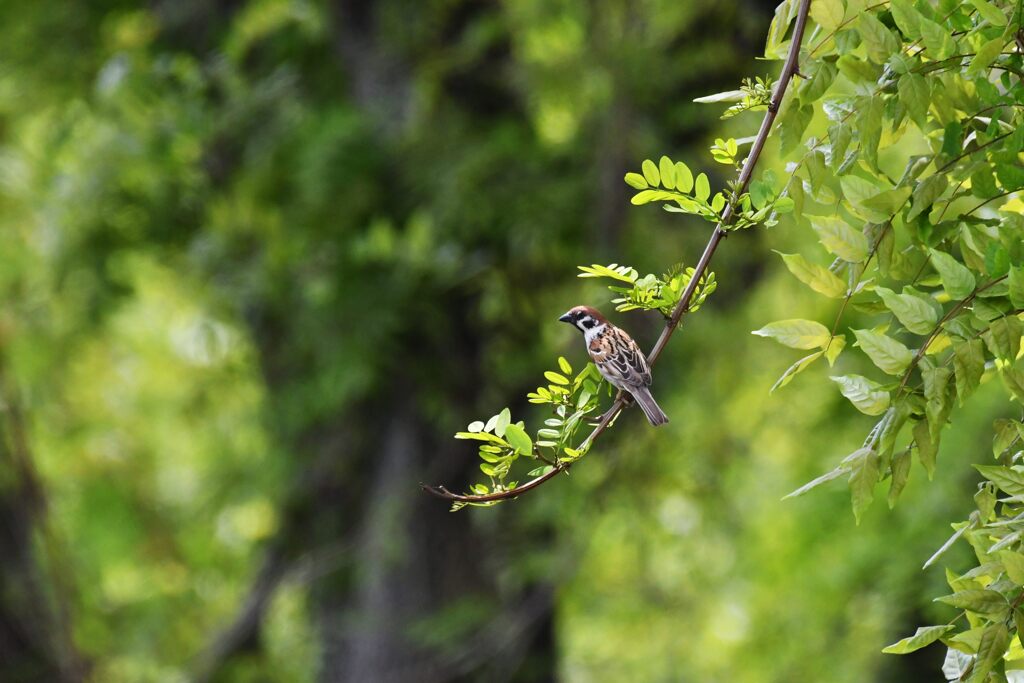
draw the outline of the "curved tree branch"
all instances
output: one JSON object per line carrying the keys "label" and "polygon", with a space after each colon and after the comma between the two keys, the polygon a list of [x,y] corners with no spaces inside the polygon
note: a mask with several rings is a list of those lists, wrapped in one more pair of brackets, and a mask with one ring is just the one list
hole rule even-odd
{"label": "curved tree branch", "polygon": [[[683,315],[689,310],[689,306],[732,219],[735,200],[745,192],[778,113],[789,83],[798,70],[799,52],[805,30],[810,0],[801,0],[789,50],[778,81],[774,95],[762,121],[761,126],[739,175],[733,199],[725,208],[718,224],[712,233],[687,286],[648,357],[649,365],[654,365],[678,326]],[[438,497],[453,501],[471,503],[484,503],[514,498],[535,488],[570,468],[573,462],[560,463],[548,472],[512,489],[486,494],[456,494],[444,487],[421,484],[421,488]],[[604,432],[626,405],[625,401],[620,395],[585,440],[581,449],[588,447]]]}

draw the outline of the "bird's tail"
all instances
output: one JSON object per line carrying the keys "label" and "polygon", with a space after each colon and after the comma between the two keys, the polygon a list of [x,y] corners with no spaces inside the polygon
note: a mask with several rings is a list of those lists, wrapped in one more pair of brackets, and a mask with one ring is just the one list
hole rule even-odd
{"label": "bird's tail", "polygon": [[644,413],[651,425],[656,426],[669,422],[669,419],[654,399],[648,387],[638,387],[630,392]]}

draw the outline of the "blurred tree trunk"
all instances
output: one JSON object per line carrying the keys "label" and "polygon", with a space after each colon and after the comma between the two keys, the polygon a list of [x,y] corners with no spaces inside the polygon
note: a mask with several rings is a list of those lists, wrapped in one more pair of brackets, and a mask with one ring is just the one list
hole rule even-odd
{"label": "blurred tree trunk", "polygon": [[[23,412],[17,394],[0,366],[0,509],[0,613],[0,657],[5,683],[36,683],[40,681],[66,682],[84,680],[83,663],[72,644],[66,590],[69,584],[58,572],[57,561],[52,555],[56,549],[47,529],[45,496],[29,450]],[[45,564],[39,556],[41,550],[51,555]]]}

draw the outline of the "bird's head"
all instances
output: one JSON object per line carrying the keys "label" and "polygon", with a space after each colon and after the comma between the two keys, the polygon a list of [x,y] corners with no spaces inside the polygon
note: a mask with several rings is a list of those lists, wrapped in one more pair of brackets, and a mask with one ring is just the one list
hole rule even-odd
{"label": "bird's head", "polygon": [[568,311],[559,318],[559,321],[571,324],[584,333],[593,328],[607,323],[607,321],[601,313],[592,307],[584,306],[576,306]]}

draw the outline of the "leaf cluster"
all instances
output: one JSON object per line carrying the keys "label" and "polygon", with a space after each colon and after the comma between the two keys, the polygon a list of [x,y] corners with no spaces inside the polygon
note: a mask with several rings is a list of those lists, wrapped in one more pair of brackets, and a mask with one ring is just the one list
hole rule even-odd
{"label": "leaf cluster", "polygon": [[753,79],[744,78],[739,89],[697,98],[693,101],[700,103],[709,103],[730,102],[734,103],[722,114],[721,119],[727,119],[747,111],[762,111],[767,109],[770,104],[773,93],[773,79],[757,77]]}
{"label": "leaf cluster", "polygon": [[[607,385],[594,365],[590,363],[580,372],[574,375],[572,366],[565,358],[559,357],[557,370],[545,371],[544,376],[548,383],[527,394],[530,403],[550,406],[551,414],[532,438],[523,421],[511,422],[511,410],[507,407],[486,421],[473,421],[466,430],[455,433],[455,438],[479,441],[478,455],[482,461],[479,466],[482,473],[488,477],[488,483],[473,484],[470,488],[473,494],[482,495],[506,491],[515,488],[519,482],[510,478],[514,464],[522,457],[542,463],[526,473],[528,477],[540,476],[549,472],[553,467],[573,462],[583,456],[589,448],[589,444],[573,447],[580,428],[598,406],[602,389]],[[483,506],[495,505],[491,502],[455,502],[451,508],[456,511],[468,504]]]}
{"label": "leaf cluster", "polygon": [[[761,225],[771,227],[777,224],[777,215],[790,212],[794,205],[790,198],[778,195],[773,189],[774,176],[768,174],[759,182],[752,184],[750,193],[738,193],[736,186],[727,192],[719,191],[712,196],[709,177],[701,171],[695,178],[689,167],[682,161],[674,162],[667,156],[662,156],[657,164],[650,159],[643,161],[640,173],[634,172],[627,173],[624,179],[627,184],[638,191],[630,200],[633,205],[642,205],[654,202],[664,202],[663,207],[666,211],[696,215],[713,224],[721,223],[727,206],[732,205],[731,217],[724,228],[735,230]],[[724,163],[735,163],[738,146],[735,140],[717,141],[711,152],[715,159]]]}
{"label": "leaf cluster", "polygon": [[[795,222],[814,231],[824,253],[780,254],[788,271],[814,292],[837,303],[835,321],[781,320],[754,332],[796,349],[816,350],[787,369],[773,389],[786,385],[823,355],[844,372],[829,378],[857,410],[877,420],[862,444],[829,471],[790,494],[799,495],[833,479],[846,478],[858,521],[873,499],[878,483],[888,481],[888,505],[895,505],[917,460],[929,478],[933,475],[943,431],[983,382],[1001,382],[1008,401],[1024,402],[1024,369],[1019,361],[1024,323],[1024,164],[1024,98],[1021,3],[986,0],[928,2],[904,0],[872,5],[860,0],[814,0],[810,14],[817,27],[801,59],[802,84],[784,104],[775,130],[792,174],[784,193],[792,199]],[[975,550],[979,565],[967,573],[947,576],[954,594],[939,599],[961,611],[967,628],[954,624],[926,627],[885,650],[903,654],[940,640],[949,648],[944,672],[964,681],[1005,680],[1006,670],[1024,668],[1019,632],[1024,585],[1024,481],[1020,421],[1000,420],[995,423],[994,463],[977,467],[985,479],[976,496],[978,508],[926,565],[936,561],[956,540],[966,540]],[[787,0],[779,6],[767,41],[766,56],[778,55],[799,3]],[[844,314],[857,313],[863,321],[844,328]],[[888,149],[911,149],[915,153],[900,161]],[[808,134],[813,119],[824,123],[823,134]],[[846,345],[845,328],[855,341]]]}
{"label": "leaf cluster", "polygon": [[[644,310],[659,311],[666,318],[670,317],[695,273],[695,269],[681,264],[674,265],[660,277],[654,274],[648,274],[641,278],[635,269],[617,264],[605,265],[578,266],[582,272],[577,276],[583,278],[608,278],[623,284],[612,284],[607,287],[620,296],[612,300],[618,311]],[[714,273],[710,273],[698,281],[698,288],[688,307],[689,312],[697,311],[706,299],[717,287]]]}

